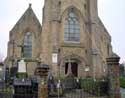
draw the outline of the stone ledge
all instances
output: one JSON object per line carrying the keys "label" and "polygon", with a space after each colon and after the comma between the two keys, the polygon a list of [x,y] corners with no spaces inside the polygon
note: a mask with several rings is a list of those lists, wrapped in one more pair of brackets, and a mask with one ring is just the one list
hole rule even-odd
{"label": "stone ledge", "polygon": [[68,42],[70,43],[62,43],[61,46],[64,47],[74,47],[81,48],[85,48],[84,44],[82,43],[72,43]]}

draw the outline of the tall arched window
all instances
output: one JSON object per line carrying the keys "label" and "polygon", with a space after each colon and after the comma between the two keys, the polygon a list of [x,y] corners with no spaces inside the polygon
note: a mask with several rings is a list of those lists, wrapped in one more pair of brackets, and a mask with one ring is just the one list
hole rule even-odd
{"label": "tall arched window", "polygon": [[25,32],[24,41],[24,49],[23,50],[24,54],[23,55],[24,57],[28,57],[28,58],[32,57],[32,33],[31,32],[27,32],[26,34]]}
{"label": "tall arched window", "polygon": [[64,23],[64,41],[65,41],[68,42],[66,41],[73,42],[79,42],[80,40],[80,24],[78,20],[78,18],[75,13],[74,10],[75,9],[70,9],[72,10],[69,10],[68,14],[68,18],[67,16]]}

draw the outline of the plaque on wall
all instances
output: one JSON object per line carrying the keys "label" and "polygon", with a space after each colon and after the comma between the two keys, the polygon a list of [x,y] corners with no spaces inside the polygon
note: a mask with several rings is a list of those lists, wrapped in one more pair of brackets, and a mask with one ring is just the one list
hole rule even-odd
{"label": "plaque on wall", "polygon": [[26,62],[24,60],[20,60],[22,61],[18,62],[18,72],[23,73],[27,72],[26,71]]}
{"label": "plaque on wall", "polygon": [[52,56],[52,63],[57,64],[58,60],[58,54],[57,53],[53,53]]}

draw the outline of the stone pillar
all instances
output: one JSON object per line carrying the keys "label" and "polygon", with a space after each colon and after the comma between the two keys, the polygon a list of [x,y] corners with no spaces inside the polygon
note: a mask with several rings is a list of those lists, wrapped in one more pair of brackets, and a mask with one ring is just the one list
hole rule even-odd
{"label": "stone pillar", "polygon": [[39,83],[38,90],[38,98],[48,98],[48,88],[47,83],[46,85],[44,81],[42,81]]}
{"label": "stone pillar", "polygon": [[120,88],[119,75],[119,63],[120,57],[115,54],[112,55],[112,56],[106,59],[107,60],[108,70],[109,83],[110,85],[109,86],[109,90],[110,98],[121,98],[120,92]]}

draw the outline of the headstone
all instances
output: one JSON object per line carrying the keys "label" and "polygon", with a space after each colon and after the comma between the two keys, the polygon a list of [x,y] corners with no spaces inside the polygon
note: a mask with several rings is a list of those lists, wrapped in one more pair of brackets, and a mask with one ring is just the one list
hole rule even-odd
{"label": "headstone", "polygon": [[49,74],[48,79],[48,90],[49,96],[55,96],[56,94],[56,83],[53,76],[51,75],[53,74]]}
{"label": "headstone", "polygon": [[22,61],[18,62],[18,72],[21,73],[26,73],[26,62],[24,60],[20,60]]}
{"label": "headstone", "polygon": [[25,78],[27,79],[21,79],[15,78],[14,81],[14,85],[13,83],[14,89],[14,97],[12,98],[33,98],[34,94],[35,93],[31,91],[33,91],[32,87],[32,83],[31,79]]}

